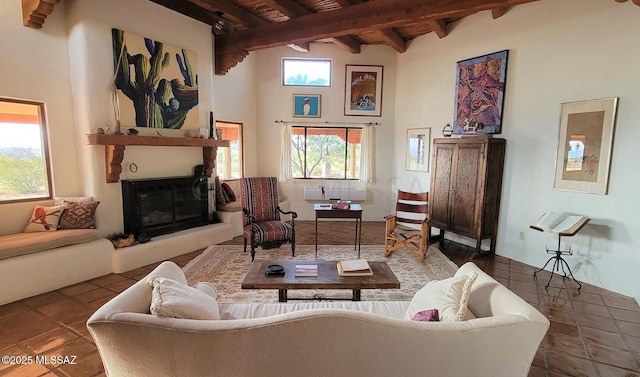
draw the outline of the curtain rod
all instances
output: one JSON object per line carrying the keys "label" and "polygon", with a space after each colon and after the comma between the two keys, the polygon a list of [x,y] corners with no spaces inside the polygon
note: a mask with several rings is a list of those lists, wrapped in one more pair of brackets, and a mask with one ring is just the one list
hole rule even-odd
{"label": "curtain rod", "polygon": [[289,123],[296,124],[294,123],[315,124],[321,124],[332,125],[336,124],[349,125],[354,125],[375,126],[380,126],[381,124],[382,123],[374,122],[359,123],[357,122],[331,122],[327,121],[321,122],[323,121],[294,121],[276,120],[275,122],[276,124],[281,123]]}

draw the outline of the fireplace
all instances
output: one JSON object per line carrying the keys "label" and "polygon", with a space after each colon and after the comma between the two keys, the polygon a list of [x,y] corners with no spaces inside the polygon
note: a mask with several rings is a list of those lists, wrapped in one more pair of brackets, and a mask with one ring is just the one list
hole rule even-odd
{"label": "fireplace", "polygon": [[209,223],[207,177],[177,177],[173,178],[146,179],[142,180],[122,180],[124,227],[124,234],[134,234],[136,238],[143,233],[150,237],[166,234],[190,228],[204,225]]}

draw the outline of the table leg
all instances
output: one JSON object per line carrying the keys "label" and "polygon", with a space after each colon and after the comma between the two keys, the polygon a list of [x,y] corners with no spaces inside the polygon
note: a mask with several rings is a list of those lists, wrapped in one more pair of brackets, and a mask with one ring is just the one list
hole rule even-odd
{"label": "table leg", "polygon": [[359,224],[358,239],[358,260],[360,257],[361,246],[362,228],[362,218],[359,218],[358,220]]}
{"label": "table leg", "polygon": [[279,294],[279,302],[287,302],[287,289],[280,289],[278,290]]}
{"label": "table leg", "polygon": [[361,301],[361,290],[359,289],[353,289],[353,296],[352,301]]}
{"label": "table leg", "polygon": [[318,218],[316,214],[315,223],[315,257],[317,260],[318,248]]}

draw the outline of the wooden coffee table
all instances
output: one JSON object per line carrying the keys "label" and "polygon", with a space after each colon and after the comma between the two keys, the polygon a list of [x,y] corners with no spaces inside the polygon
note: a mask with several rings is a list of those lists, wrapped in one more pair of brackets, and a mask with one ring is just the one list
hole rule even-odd
{"label": "wooden coffee table", "polygon": [[[341,277],[337,270],[337,261],[307,260],[254,260],[241,285],[241,289],[278,289],[280,302],[288,301],[287,291],[291,289],[350,289],[354,292],[350,301],[361,301],[361,289],[400,289],[400,283],[386,262],[368,261],[373,272],[373,276],[359,276]],[[295,277],[295,265],[314,264],[318,265],[318,277]],[[265,277],[265,268],[273,264],[282,265],[285,270],[285,277]],[[294,299],[309,300],[314,298],[289,298]]]}

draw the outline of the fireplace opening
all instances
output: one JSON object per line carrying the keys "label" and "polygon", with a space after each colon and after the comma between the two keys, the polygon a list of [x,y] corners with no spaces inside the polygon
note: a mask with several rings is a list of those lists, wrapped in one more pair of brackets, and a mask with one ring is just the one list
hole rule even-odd
{"label": "fireplace opening", "polygon": [[136,238],[143,233],[150,237],[161,235],[208,224],[209,220],[208,207],[208,182],[206,177],[190,177],[181,177],[135,180],[122,180],[124,228],[125,234],[134,234]]}

